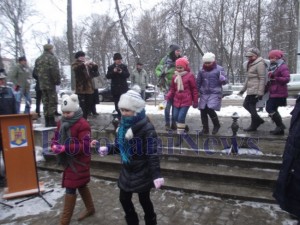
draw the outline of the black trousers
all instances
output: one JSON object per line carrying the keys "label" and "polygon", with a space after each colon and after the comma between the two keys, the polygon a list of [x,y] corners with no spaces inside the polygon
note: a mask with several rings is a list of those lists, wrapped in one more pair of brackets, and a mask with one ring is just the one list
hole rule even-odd
{"label": "black trousers", "polygon": [[93,102],[93,94],[78,94],[79,104],[83,112],[83,118],[87,119],[88,116],[91,110],[91,106]]}
{"label": "black trousers", "polygon": [[217,115],[214,109],[208,108],[207,104],[206,107],[204,109],[200,109],[201,113],[201,119],[207,120],[208,118],[208,114],[211,119],[217,117]]}
{"label": "black trousers", "polygon": [[257,100],[256,95],[247,95],[244,101],[243,106],[251,115],[251,118],[257,119],[255,118],[260,118],[257,112],[256,107],[256,103],[258,102],[258,98]]}
{"label": "black trousers", "polygon": [[[124,190],[120,189],[120,194],[119,199],[122,205],[124,211],[127,218],[135,217],[136,215],[135,209],[133,204],[132,201],[132,197],[133,193],[131,192],[125,192]],[[138,193],[139,201],[144,211],[146,219],[147,218],[151,218],[155,216],[154,210],[152,202],[150,198],[150,189],[149,191],[141,193]]]}
{"label": "black trousers", "polygon": [[40,111],[40,106],[42,98],[42,91],[41,90],[37,90],[36,93],[36,113],[38,113],[39,115]]}
{"label": "black trousers", "polygon": [[121,95],[113,95],[114,105],[115,105],[115,109],[118,113],[118,117],[121,118],[121,113],[118,106],[118,103],[120,99]]}

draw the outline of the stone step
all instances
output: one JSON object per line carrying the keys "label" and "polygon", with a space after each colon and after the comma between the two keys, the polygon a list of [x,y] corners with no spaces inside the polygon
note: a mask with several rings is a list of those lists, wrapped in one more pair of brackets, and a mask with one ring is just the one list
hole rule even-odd
{"label": "stone step", "polygon": [[[235,199],[240,200],[260,202],[267,203],[273,203],[275,202],[272,196],[272,188],[265,188],[254,186],[249,185],[245,186],[236,184],[231,184],[220,182],[203,180],[199,179],[188,179],[188,177],[182,177],[166,176],[165,179],[165,184],[162,189],[166,189],[194,193],[213,196],[217,197]],[[91,176],[101,179],[112,181],[117,181],[119,175],[119,171],[116,167],[112,171],[105,168],[91,168]],[[38,162],[38,168],[44,170],[49,170],[58,172],[62,172],[62,168],[57,166],[53,161],[48,161],[44,162]]]}
{"label": "stone step", "polygon": [[[221,164],[218,163],[217,158],[214,164],[208,164],[195,161],[187,162],[181,162],[170,160],[165,160],[163,155],[161,162],[161,171],[163,176],[181,178],[185,178],[191,180],[201,180],[221,182],[234,184],[247,185],[254,185],[260,187],[267,187],[272,188],[274,185],[278,175],[278,170],[274,169],[268,169],[266,168],[262,169],[257,167],[249,168],[251,167],[246,168]],[[101,168],[105,168],[109,170],[120,170],[121,165],[119,155],[113,156],[107,156],[105,157],[93,156],[92,161],[91,167],[99,169]]]}

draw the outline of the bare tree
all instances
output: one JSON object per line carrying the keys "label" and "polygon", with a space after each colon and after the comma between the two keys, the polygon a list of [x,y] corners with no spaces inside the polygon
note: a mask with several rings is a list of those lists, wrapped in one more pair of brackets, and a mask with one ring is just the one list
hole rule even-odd
{"label": "bare tree", "polygon": [[0,8],[1,18],[0,23],[2,27],[3,27],[5,31],[7,36],[5,45],[8,50],[13,53],[14,58],[17,60],[18,57],[22,55],[26,55],[25,52],[23,37],[24,37],[24,27],[25,21],[27,21],[29,17],[33,16],[35,12],[32,7],[30,1],[22,0],[0,0]]}

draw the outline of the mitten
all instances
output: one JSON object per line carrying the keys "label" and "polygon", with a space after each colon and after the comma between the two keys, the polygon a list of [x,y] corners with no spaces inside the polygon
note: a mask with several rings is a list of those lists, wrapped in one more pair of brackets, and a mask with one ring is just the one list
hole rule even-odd
{"label": "mitten", "polygon": [[244,93],[245,92],[241,90],[238,94],[238,95],[242,96]]}
{"label": "mitten", "polygon": [[59,154],[65,151],[65,146],[63,145],[58,145],[60,144],[56,145],[52,145],[51,149],[53,153],[54,152],[55,154]]}
{"label": "mitten", "polygon": [[193,108],[196,108],[194,109],[198,108],[198,103],[196,102],[193,103]]}
{"label": "mitten", "polygon": [[219,78],[220,81],[222,82],[226,80],[226,77],[222,75],[220,75]]}
{"label": "mitten", "polygon": [[158,178],[153,181],[156,189],[162,188],[161,187],[163,184],[164,186],[164,178]]}
{"label": "mitten", "polygon": [[269,72],[268,75],[269,79],[274,79],[274,74],[271,72]]}
{"label": "mitten", "polygon": [[108,147],[104,146],[100,147],[99,147],[98,151],[100,156],[103,157],[108,154]]}

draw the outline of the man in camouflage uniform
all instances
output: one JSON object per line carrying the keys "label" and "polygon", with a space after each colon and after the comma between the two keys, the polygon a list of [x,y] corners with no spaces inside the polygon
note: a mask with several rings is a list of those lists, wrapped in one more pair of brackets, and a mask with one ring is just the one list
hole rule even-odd
{"label": "man in camouflage uniform", "polygon": [[25,108],[24,113],[29,115],[30,111],[31,103],[30,88],[30,84],[31,72],[28,67],[27,62],[27,60],[25,56],[19,57],[18,62],[18,63],[12,70],[10,74],[10,78],[11,80],[14,84],[14,92],[16,100],[17,113],[20,113],[20,109],[22,97],[26,98],[25,99]]}
{"label": "man in camouflage uniform", "polygon": [[40,88],[42,92],[42,98],[43,106],[45,121],[45,126],[48,127],[56,126],[55,117],[55,113],[57,105],[57,100],[56,85],[60,85],[60,79],[59,66],[57,58],[53,55],[53,45],[49,44],[44,45],[44,51],[42,55],[36,59],[35,63],[35,67],[37,71],[39,82]]}

